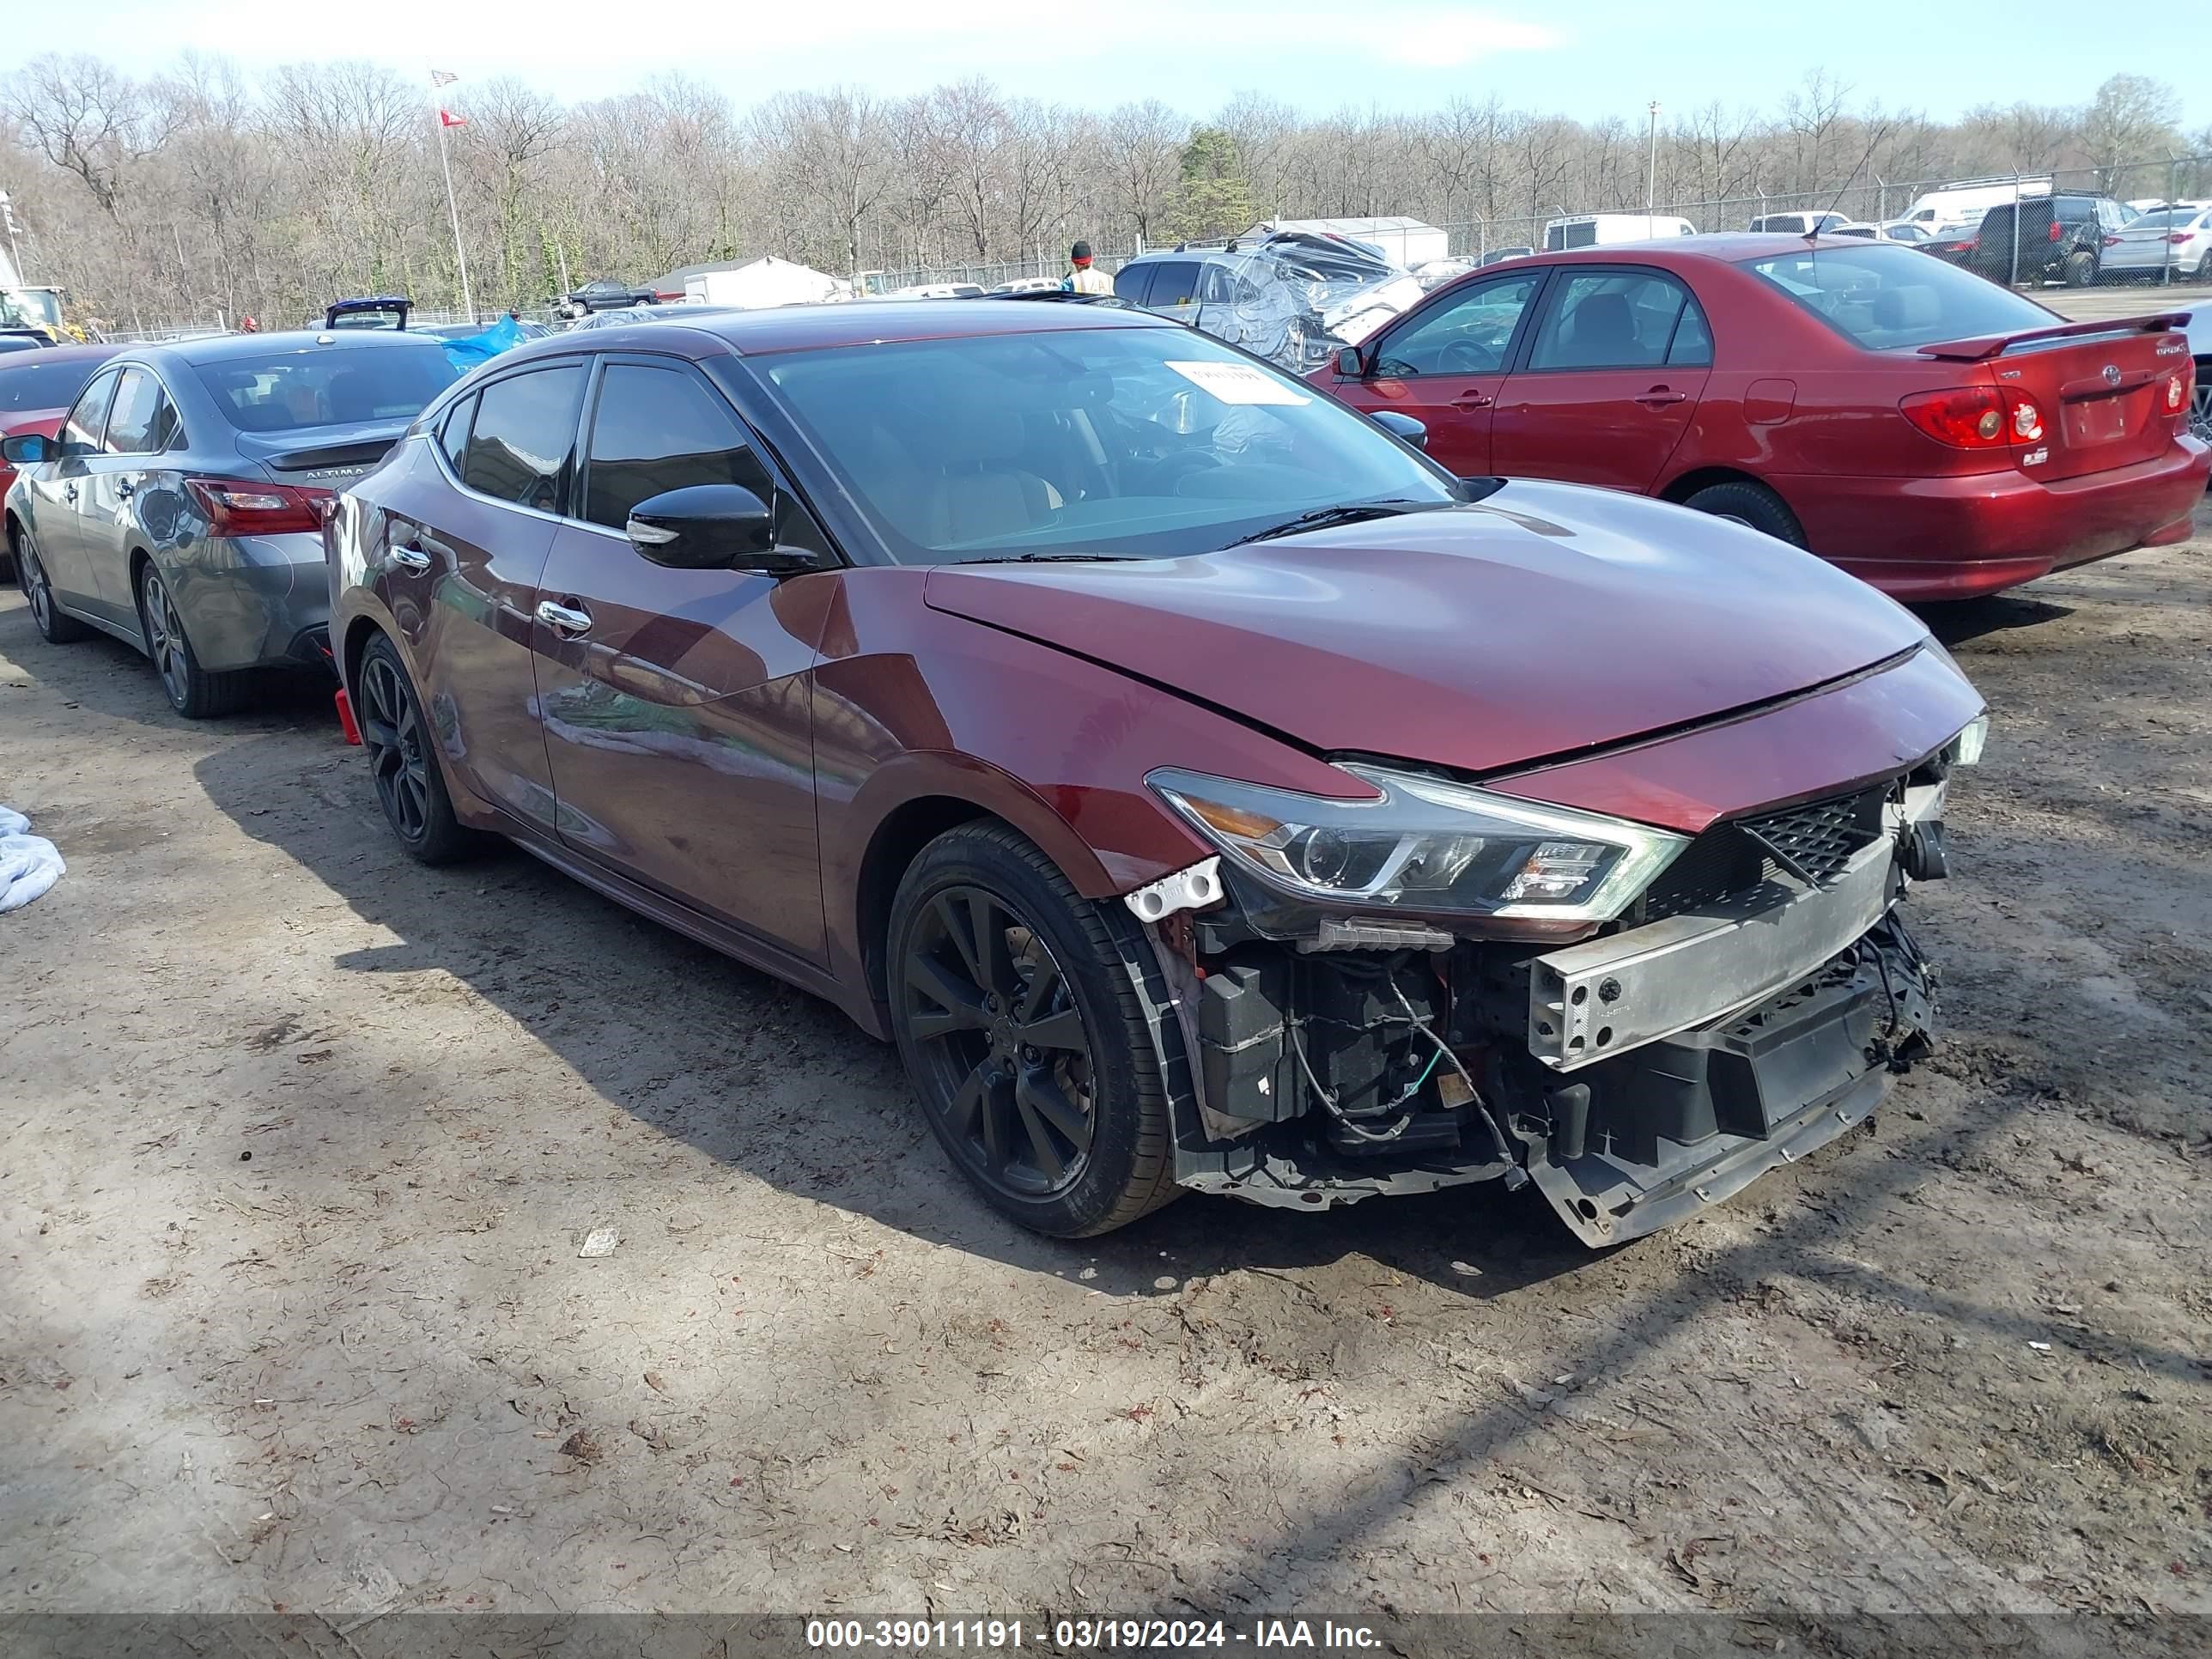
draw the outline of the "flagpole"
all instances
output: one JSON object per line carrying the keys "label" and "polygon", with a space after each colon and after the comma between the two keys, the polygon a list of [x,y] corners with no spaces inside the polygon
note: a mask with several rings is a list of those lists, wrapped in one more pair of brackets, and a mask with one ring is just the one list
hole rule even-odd
{"label": "flagpole", "polygon": [[463,307],[467,320],[472,324],[475,320],[471,295],[456,200],[451,176],[445,112],[441,106],[436,109],[441,167],[448,204],[462,292]]}

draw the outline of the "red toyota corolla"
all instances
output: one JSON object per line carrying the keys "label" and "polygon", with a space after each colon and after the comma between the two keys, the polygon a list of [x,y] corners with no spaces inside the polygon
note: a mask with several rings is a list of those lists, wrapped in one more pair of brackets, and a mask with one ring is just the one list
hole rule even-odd
{"label": "red toyota corolla", "polygon": [[1817,554],[1898,598],[1917,602],[1982,595],[2130,549],[2186,539],[2212,456],[2188,431],[2194,372],[2179,315],[2071,324],[2021,295],[1911,248],[1832,239],[1734,235],[1671,240],[1522,259],[1447,285],[1310,379],[1358,409],[1403,411],[1428,425],[1430,453],[1458,475],[1549,477],[1646,494],[1735,519]]}
{"label": "red toyota corolla", "polygon": [[337,648],[386,817],[409,852],[437,863],[493,831],[640,912],[829,998],[900,1048],[923,1115],[954,1164],[1007,1216],[1052,1234],[1103,1232],[1192,1188],[1304,1208],[1490,1180],[1536,1187],[1586,1242],[1615,1243],[1694,1211],[1856,1124],[1927,1041],[1929,973],[1897,913],[1908,882],[1943,874],[1946,781],[1981,748],[1981,701],[1917,620],[1873,590],[1764,535],[1676,507],[1553,483],[1461,483],[1373,422],[1232,349],[1145,313],[997,300],[742,313],[552,338],[498,357],[452,388],[340,503],[327,532]]}

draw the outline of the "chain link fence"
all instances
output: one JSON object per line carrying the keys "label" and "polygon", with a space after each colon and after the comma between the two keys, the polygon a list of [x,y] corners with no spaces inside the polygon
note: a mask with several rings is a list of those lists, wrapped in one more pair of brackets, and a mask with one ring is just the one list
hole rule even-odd
{"label": "chain link fence", "polygon": [[[1547,231],[1559,222],[1605,217],[1604,241],[1674,234],[1684,222],[1695,232],[1808,229],[1814,216],[1834,214],[1852,225],[1893,228],[1888,234],[1984,276],[2018,287],[2144,284],[2212,289],[2212,152],[2131,165],[2014,173],[1976,180],[1859,179],[1841,191],[1776,191],[1595,207],[1537,202],[1525,212],[1430,220],[1447,238],[1448,257],[1473,264],[1509,252],[1547,249]],[[1018,280],[1059,280],[1067,270],[1063,251],[1038,250],[1025,258],[993,262],[939,263],[859,273],[860,291],[877,295],[908,288],[969,284],[988,290]],[[234,323],[218,313],[159,327],[109,331],[102,337],[115,342],[171,339],[227,331]],[[1094,235],[1097,266],[1109,274],[1147,247],[1135,238],[1118,248]],[[417,309],[410,321],[423,327],[467,321],[459,312]],[[523,310],[522,318],[559,327],[561,318],[550,306]],[[1574,246],[1582,232],[1563,226],[1564,245]]]}

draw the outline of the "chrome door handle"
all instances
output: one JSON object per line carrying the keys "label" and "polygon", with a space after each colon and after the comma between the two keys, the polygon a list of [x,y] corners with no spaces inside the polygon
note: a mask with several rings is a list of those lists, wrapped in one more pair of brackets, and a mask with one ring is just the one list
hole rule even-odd
{"label": "chrome door handle", "polygon": [[1452,400],[1452,407],[1466,410],[1478,410],[1491,407],[1495,400],[1492,395],[1475,389],[1470,389]]}
{"label": "chrome door handle", "polygon": [[1649,406],[1657,406],[1678,404],[1687,400],[1688,393],[1663,387],[1654,388],[1644,393],[1637,395],[1632,400]]}
{"label": "chrome door handle", "polygon": [[387,556],[390,563],[410,572],[418,574],[428,571],[432,562],[429,556],[418,548],[411,545],[399,545],[391,549]]}
{"label": "chrome door handle", "polygon": [[587,611],[547,600],[539,602],[535,611],[538,619],[564,636],[575,636],[589,629],[593,620]]}

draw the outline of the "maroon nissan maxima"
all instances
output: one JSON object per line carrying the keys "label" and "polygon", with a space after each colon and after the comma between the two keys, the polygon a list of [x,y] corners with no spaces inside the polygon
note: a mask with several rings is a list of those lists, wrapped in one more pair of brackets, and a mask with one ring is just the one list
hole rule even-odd
{"label": "maroon nissan maxima", "polygon": [[1918,620],[1849,575],[1747,528],[1668,504],[1569,484],[1454,478],[1419,453],[1418,428],[1381,425],[1237,350],[1156,317],[1078,305],[981,301],[798,308],[551,338],[504,355],[455,385],[337,505],[327,531],[334,641],[386,817],[408,852],[436,864],[496,834],[648,916],[829,999],[900,1051],[922,1113],[954,1165],[1006,1216],[1062,1237],[1103,1233],[1191,1188],[1304,1208],[1487,1181],[1528,1184],[1590,1245],[1635,1237],[1716,1201],[1858,1122],[1929,1041],[1932,974],[1899,915],[1910,884],[1944,875],[1947,783],[1983,746],[1983,702]]}

